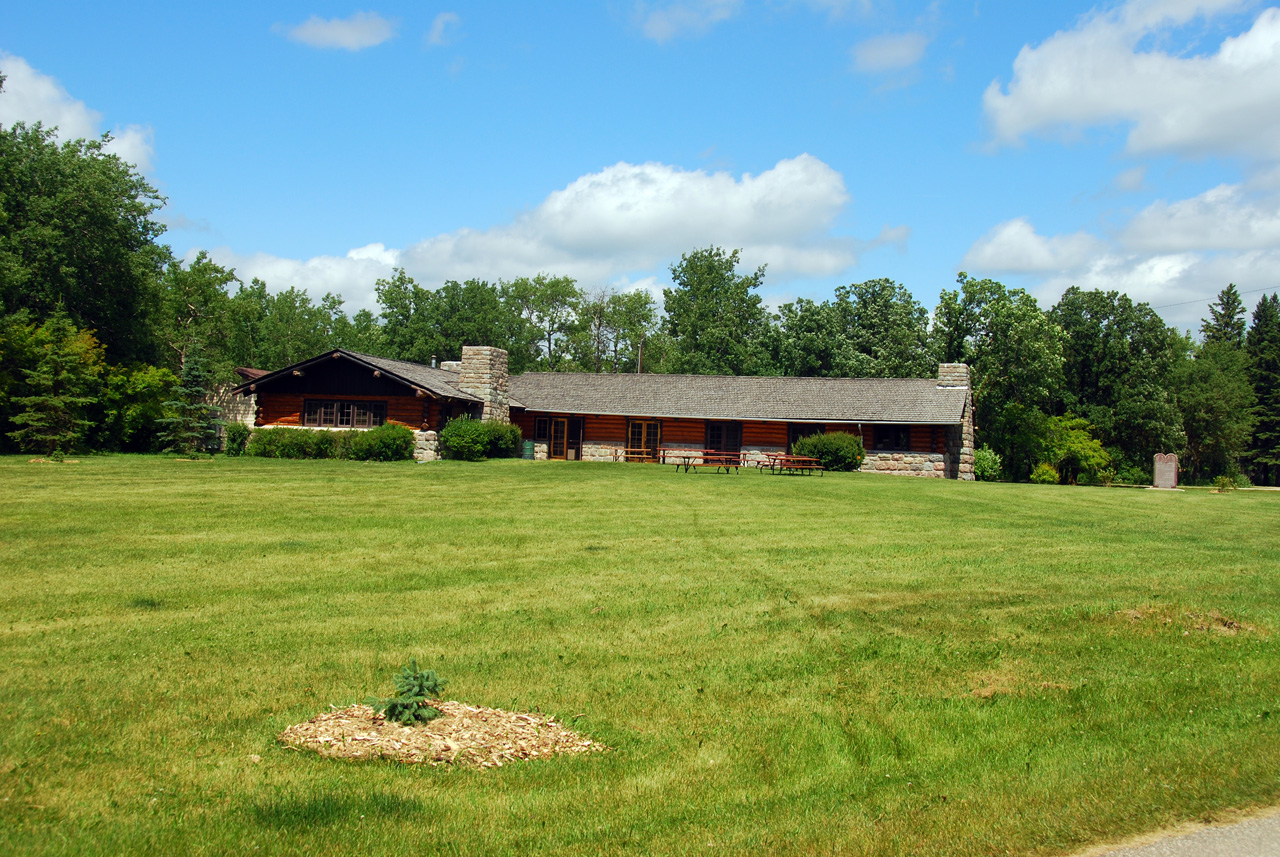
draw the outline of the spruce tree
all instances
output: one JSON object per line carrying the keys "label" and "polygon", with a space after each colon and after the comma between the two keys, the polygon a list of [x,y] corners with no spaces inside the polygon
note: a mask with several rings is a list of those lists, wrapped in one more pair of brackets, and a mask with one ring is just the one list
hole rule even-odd
{"label": "spruce tree", "polygon": [[1234,283],[1229,285],[1219,293],[1217,301],[1209,306],[1211,319],[1202,319],[1201,333],[1206,343],[1229,345],[1241,349],[1245,343],[1245,308]]}
{"label": "spruce tree", "polygon": [[59,310],[35,331],[33,338],[39,356],[35,368],[23,370],[29,395],[16,397],[12,400],[21,410],[10,419],[22,428],[7,433],[24,449],[52,454],[58,451],[69,451],[81,441],[93,423],[85,417],[85,409],[98,400],[91,394],[102,371],[101,347],[91,333],[77,329],[63,311]]}
{"label": "spruce tree", "polygon": [[217,449],[219,427],[224,424],[218,417],[218,409],[207,402],[214,383],[214,377],[198,341],[188,349],[182,366],[179,385],[174,389],[175,399],[162,403],[172,416],[158,421],[161,427],[159,437],[164,449],[190,455]]}
{"label": "spruce tree", "polygon": [[1257,401],[1255,426],[1249,457],[1255,481],[1261,484],[1280,485],[1280,296],[1274,293],[1261,299],[1254,311],[1246,345],[1250,361],[1249,375]]}

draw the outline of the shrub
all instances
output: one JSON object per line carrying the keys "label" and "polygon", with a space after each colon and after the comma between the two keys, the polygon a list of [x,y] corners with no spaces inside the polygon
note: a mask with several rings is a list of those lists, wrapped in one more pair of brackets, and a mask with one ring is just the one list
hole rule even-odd
{"label": "shrub", "polygon": [[412,459],[415,446],[415,439],[412,430],[402,425],[394,423],[389,423],[367,431],[346,433],[351,435],[346,448],[341,457],[369,461],[399,461]]}
{"label": "shrub", "polygon": [[395,678],[396,695],[386,699],[373,699],[368,702],[389,721],[407,725],[427,722],[441,715],[441,711],[430,704],[430,700],[438,699],[447,682],[440,679],[433,670],[421,671],[415,658],[407,665],[403,667]]}
{"label": "shrub", "polygon": [[974,474],[976,479],[980,481],[998,481],[1002,474],[1002,460],[999,454],[985,445],[974,452]]}
{"label": "shrub", "polygon": [[244,455],[251,432],[250,428],[241,423],[233,423],[226,425],[224,436],[224,451],[226,455],[234,457]]}
{"label": "shrub", "polygon": [[253,431],[247,443],[246,453],[252,456],[297,459],[343,459],[385,461],[412,460],[415,444],[413,431],[401,424],[389,423],[380,427],[365,431],[318,431],[288,428],[266,428]]}
{"label": "shrub", "polygon": [[793,444],[793,454],[817,458],[825,470],[840,471],[854,471],[859,469],[865,457],[865,450],[860,436],[845,432],[831,432],[833,433],[809,435],[798,440]]}
{"label": "shrub", "polygon": [[1030,482],[1037,484],[1057,484],[1059,481],[1059,474],[1057,470],[1053,465],[1046,462],[1042,462],[1035,467],[1030,475]]}
{"label": "shrub", "polygon": [[479,461],[485,459],[489,444],[489,433],[484,423],[468,416],[463,416],[449,421],[440,433],[440,442],[451,458],[469,461]]}
{"label": "shrub", "polygon": [[1230,476],[1224,475],[1220,475],[1214,480],[1214,484],[1216,493],[1226,493],[1236,488],[1236,480]]}
{"label": "shrub", "polygon": [[1146,469],[1139,465],[1130,464],[1122,466],[1118,469],[1115,475],[1115,480],[1121,484],[1136,485],[1151,484],[1152,480],[1152,474]]}
{"label": "shrub", "polygon": [[516,425],[491,421],[482,423],[488,436],[487,456],[493,458],[502,458],[519,457],[522,452],[522,434],[520,428]]}

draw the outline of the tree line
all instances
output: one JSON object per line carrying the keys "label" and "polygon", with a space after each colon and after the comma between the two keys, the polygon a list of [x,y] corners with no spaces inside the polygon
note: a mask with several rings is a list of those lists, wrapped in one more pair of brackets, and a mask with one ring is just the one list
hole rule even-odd
{"label": "tree line", "polygon": [[932,316],[907,288],[886,278],[842,286],[826,301],[797,300],[770,311],[759,294],[767,269],[742,270],[738,252],[711,246],[686,253],[670,269],[672,283],[659,302],[648,292],[585,288],[570,277],[541,274],[507,280],[449,281],[429,289],[400,269],[375,283],[377,307],[347,314],[341,296],[326,294],[317,301],[295,286],[273,292],[258,278],[246,283],[202,253],[187,264],[159,242],[164,229],[155,216],[165,200],[134,168],[105,152],[102,139],[57,143],[50,129],[21,123],[0,130],[0,450],[72,448],[153,452],[180,436],[180,413],[197,409],[210,386],[232,382],[237,365],[273,370],[335,347],[414,362],[457,359],[464,344],[491,344],[508,350],[511,370],[932,378],[939,362],[966,362],[972,367],[979,443],[998,454],[1006,478],[1025,479],[1040,465],[1050,464],[1063,481],[1101,476],[1139,483],[1149,479],[1154,452],[1177,451],[1190,480],[1246,475],[1257,483],[1280,483],[1280,303],[1270,294],[1248,315],[1234,284],[1221,290],[1196,338],[1165,324],[1153,309],[1120,293],[1069,289],[1046,311],[1026,291],[960,273],[954,288],[942,290]]}

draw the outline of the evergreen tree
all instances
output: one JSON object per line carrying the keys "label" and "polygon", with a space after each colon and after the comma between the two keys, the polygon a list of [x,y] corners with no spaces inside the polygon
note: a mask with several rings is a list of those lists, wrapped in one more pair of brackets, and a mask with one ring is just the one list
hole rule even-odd
{"label": "evergreen tree", "polygon": [[188,346],[178,386],[174,388],[175,398],[162,404],[173,415],[157,421],[161,427],[159,442],[166,451],[175,451],[190,455],[217,449],[219,428],[224,424],[218,417],[218,409],[207,402],[215,380],[204,353],[203,348],[198,341]]}
{"label": "evergreen tree", "polygon": [[69,451],[81,441],[92,425],[85,415],[85,409],[97,401],[93,393],[103,370],[102,348],[90,332],[77,329],[66,314],[59,310],[34,332],[32,339],[37,361],[34,369],[23,369],[28,395],[15,397],[13,401],[22,410],[11,417],[11,422],[22,427],[8,433],[23,449],[51,454],[57,451]]}
{"label": "evergreen tree", "polygon": [[1222,343],[1241,349],[1245,343],[1245,307],[1234,284],[1230,284],[1220,292],[1217,301],[1209,306],[1211,318],[1202,320],[1201,333],[1206,343]]}
{"label": "evergreen tree", "polygon": [[1256,413],[1257,419],[1249,455],[1255,483],[1280,485],[1280,296],[1273,294],[1262,298],[1255,309],[1247,339],[1246,350],[1250,360],[1249,375],[1257,402]]}

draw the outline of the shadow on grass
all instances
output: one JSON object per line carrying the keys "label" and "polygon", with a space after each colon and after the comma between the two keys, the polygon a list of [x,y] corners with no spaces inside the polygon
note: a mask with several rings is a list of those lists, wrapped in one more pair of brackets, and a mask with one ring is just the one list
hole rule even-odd
{"label": "shadow on grass", "polygon": [[330,792],[325,794],[297,795],[285,795],[253,801],[248,807],[248,814],[258,823],[264,826],[278,828],[302,828],[306,826],[325,826],[363,818],[367,821],[392,817],[402,818],[425,811],[421,800],[378,792],[359,794]]}

